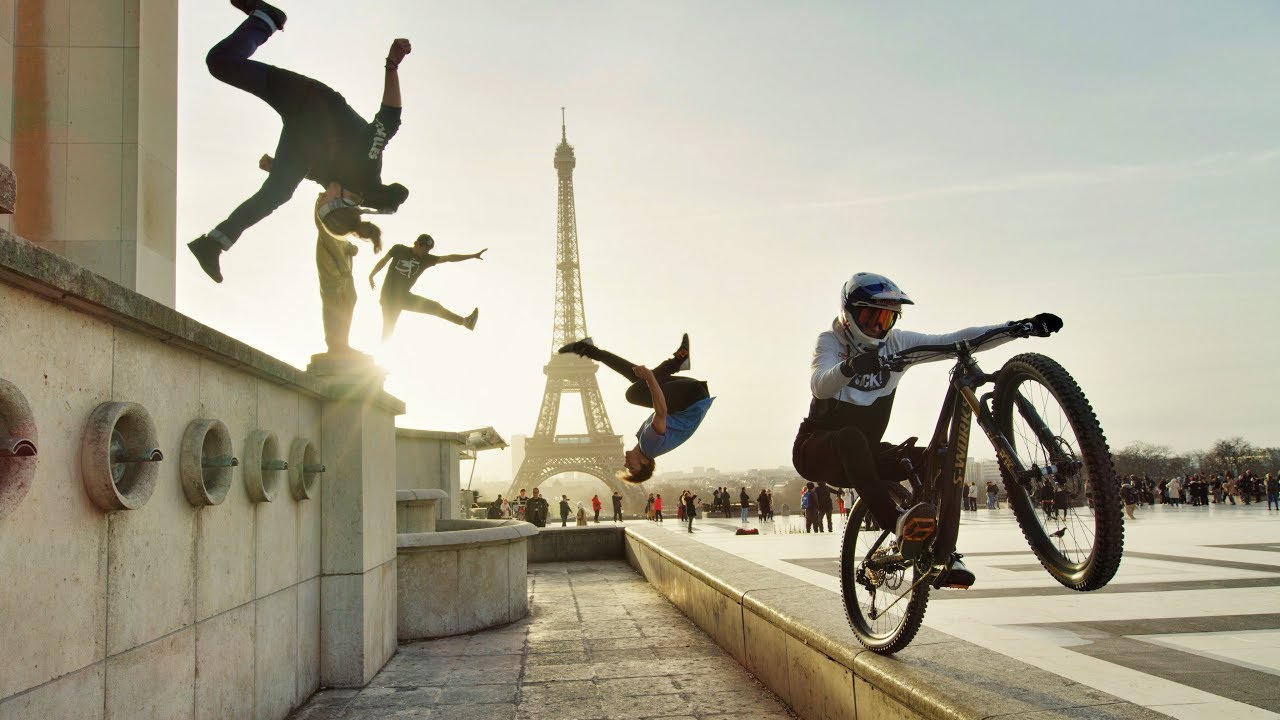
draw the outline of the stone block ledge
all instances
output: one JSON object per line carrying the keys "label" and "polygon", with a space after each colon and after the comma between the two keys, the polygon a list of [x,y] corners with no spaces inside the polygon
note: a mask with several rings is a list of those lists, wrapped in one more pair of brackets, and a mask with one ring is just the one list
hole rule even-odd
{"label": "stone block ledge", "polygon": [[530,539],[528,562],[533,563],[579,561],[625,560],[625,526],[602,523],[598,525],[593,523],[585,527],[570,525],[566,527],[554,526],[542,528],[536,537]]}
{"label": "stone block ledge", "polygon": [[[344,397],[344,389],[297,368],[198,322],[165,305],[102,277],[56,254],[0,228],[0,282],[20,288],[108,323],[152,338],[230,367],[318,398]],[[404,414],[404,402],[380,390],[376,402],[397,414]]]}
{"label": "stone block ledge", "polygon": [[863,649],[849,629],[840,595],[654,526],[630,526],[626,530],[626,553],[631,564],[711,637],[806,720],[835,717],[976,720],[995,717],[1024,719],[1083,717],[1109,719],[1160,718],[1164,716],[1063,677],[925,627],[908,648],[889,658]]}
{"label": "stone block ledge", "polygon": [[438,520],[435,532],[405,533],[397,534],[397,548],[400,553],[419,551],[435,551],[446,547],[453,549],[464,546],[472,546],[519,541],[538,534],[538,528],[529,523],[516,520]]}

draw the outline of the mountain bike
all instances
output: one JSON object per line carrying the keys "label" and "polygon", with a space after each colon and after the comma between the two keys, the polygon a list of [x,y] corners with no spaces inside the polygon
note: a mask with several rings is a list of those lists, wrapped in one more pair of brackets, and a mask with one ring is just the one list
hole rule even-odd
{"label": "mountain bike", "polygon": [[[841,589],[849,622],[861,645],[877,653],[892,654],[909,645],[921,625],[931,589],[943,586],[946,568],[956,548],[972,419],[995,448],[1007,499],[1029,547],[1052,577],[1072,590],[1089,591],[1104,587],[1120,567],[1123,545],[1123,521],[1119,487],[1104,434],[1086,397],[1068,372],[1048,356],[1028,352],[1013,357],[994,374],[983,373],[972,355],[985,344],[1000,338],[1030,336],[1034,329],[1028,322],[993,329],[972,340],[948,345],[918,346],[881,360],[884,366],[899,371],[922,358],[955,357],[955,362],[934,433],[919,462],[901,461],[912,490],[896,485],[902,508],[929,501],[937,508],[933,537],[914,558],[905,558],[892,529],[882,529],[869,519],[867,504],[859,499],[850,511],[841,546]],[[1050,517],[1039,512],[1038,488],[1049,482],[1064,509]],[[978,391],[988,384],[994,388],[979,397]]]}

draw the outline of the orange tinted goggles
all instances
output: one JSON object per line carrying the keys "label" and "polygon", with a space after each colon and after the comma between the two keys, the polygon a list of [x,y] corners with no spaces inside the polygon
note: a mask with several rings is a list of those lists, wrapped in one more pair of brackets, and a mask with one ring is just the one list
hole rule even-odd
{"label": "orange tinted goggles", "polygon": [[859,307],[854,314],[855,321],[862,332],[873,338],[883,338],[894,325],[900,314],[896,311],[879,308],[867,307]]}

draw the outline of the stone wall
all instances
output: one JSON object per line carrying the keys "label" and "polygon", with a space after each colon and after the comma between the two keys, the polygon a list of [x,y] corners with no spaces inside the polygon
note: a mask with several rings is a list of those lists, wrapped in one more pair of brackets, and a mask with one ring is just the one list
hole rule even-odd
{"label": "stone wall", "polygon": [[448,494],[448,498],[437,505],[440,519],[462,519],[460,502],[461,478],[459,452],[466,440],[458,433],[397,428],[396,443],[397,488],[406,490],[413,489],[439,489]]}
{"label": "stone wall", "polygon": [[[354,392],[368,383],[321,378],[303,373],[0,230],[0,378],[26,398],[38,432],[34,479],[0,514],[0,718],[282,718],[321,686],[362,686],[396,649],[396,551],[394,527],[394,418],[404,407],[381,390]],[[180,479],[183,438],[189,424],[204,417],[224,423],[236,458],[246,458],[248,437],[258,429],[274,433],[283,460],[296,439],[307,438],[326,468],[308,498],[298,500],[284,476],[270,501],[254,501],[243,464],[231,469],[231,484],[220,504],[193,506]],[[107,513],[86,490],[85,428],[95,409],[108,402],[137,403],[148,413],[163,460],[154,464],[154,485],[130,508]],[[16,461],[0,458],[0,486]],[[11,425],[0,418],[0,436]]]}

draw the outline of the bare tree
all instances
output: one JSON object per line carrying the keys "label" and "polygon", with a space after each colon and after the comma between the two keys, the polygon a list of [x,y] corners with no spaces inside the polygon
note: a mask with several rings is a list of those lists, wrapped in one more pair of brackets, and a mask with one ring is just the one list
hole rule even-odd
{"label": "bare tree", "polygon": [[1190,463],[1188,457],[1176,454],[1167,446],[1137,441],[1114,453],[1113,460],[1117,474],[1124,476],[1132,474],[1160,479],[1185,472]]}
{"label": "bare tree", "polygon": [[1273,460],[1269,450],[1259,448],[1240,436],[1217,440],[1199,461],[1202,472],[1216,474],[1221,473],[1233,476],[1238,476],[1248,469],[1253,469],[1256,473]]}

